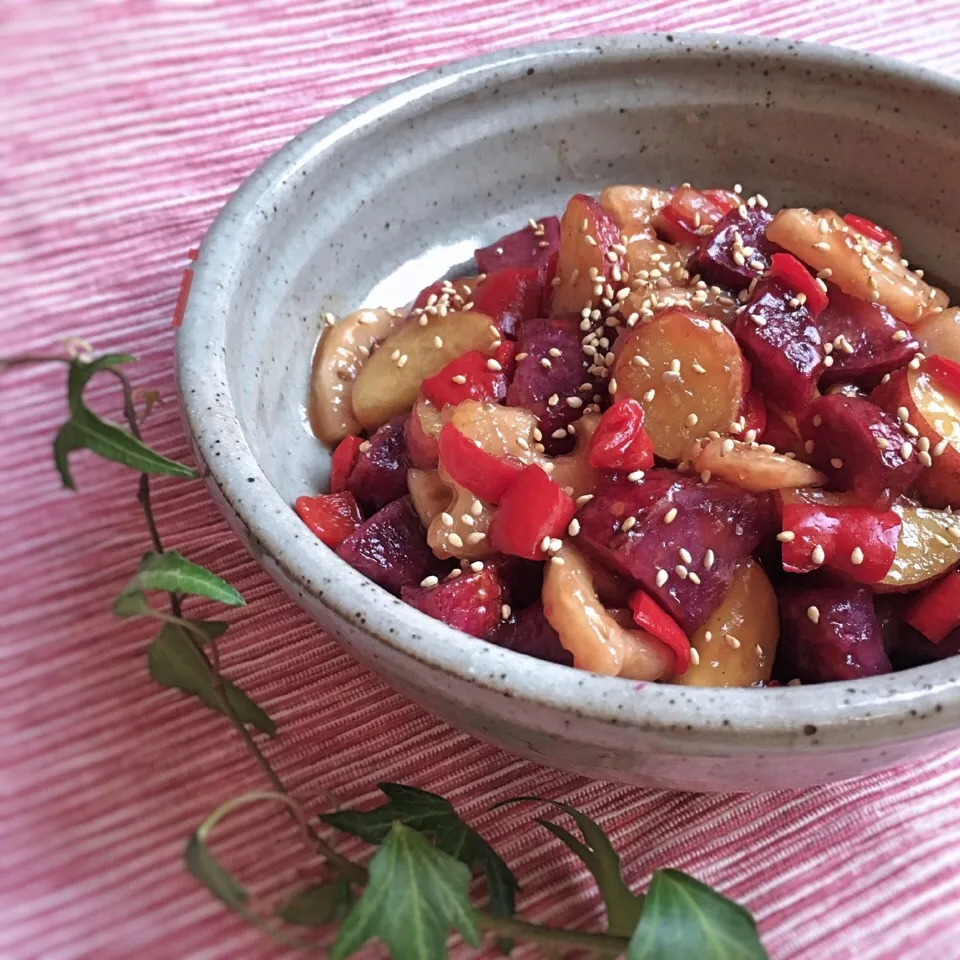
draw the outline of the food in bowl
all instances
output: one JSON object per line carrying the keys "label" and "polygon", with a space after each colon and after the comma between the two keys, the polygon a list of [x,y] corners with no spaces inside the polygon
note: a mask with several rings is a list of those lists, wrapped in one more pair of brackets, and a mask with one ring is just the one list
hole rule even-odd
{"label": "food in bowl", "polygon": [[416,608],[464,632],[542,659],[629,679],[706,686],[762,686],[856,679],[955,654],[960,648],[960,488],[960,311],[904,259],[897,236],[858,215],[790,208],[774,213],[762,195],[682,187],[610,186],[598,198],[572,196],[561,218],[544,217],[476,252],[476,275],[433,283],[406,309],[361,310],[327,326],[316,348],[311,385],[311,420],[318,439],[333,447],[330,492],[300,496],[295,509],[314,533],[354,568]]}

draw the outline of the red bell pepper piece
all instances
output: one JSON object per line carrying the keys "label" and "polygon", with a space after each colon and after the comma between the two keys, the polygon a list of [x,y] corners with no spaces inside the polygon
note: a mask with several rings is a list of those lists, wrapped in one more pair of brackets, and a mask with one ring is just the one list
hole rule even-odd
{"label": "red bell pepper piece", "polygon": [[448,422],[441,430],[439,440],[439,462],[454,481],[464,487],[480,499],[489,503],[500,504],[506,490],[523,470],[523,465],[518,461],[498,458],[483,450]]}
{"label": "red bell pepper piece", "polygon": [[691,647],[688,637],[676,622],[644,590],[637,590],[628,599],[634,621],[638,626],[666,644],[675,654],[676,660],[674,670],[675,675],[682,675],[689,668]]}
{"label": "red bell pepper piece", "polygon": [[360,449],[364,441],[359,436],[347,436],[336,446],[331,459],[331,468],[330,487],[331,493],[338,493],[346,489],[348,479],[360,455]]}
{"label": "red bell pepper piece", "polygon": [[960,395],[960,363],[940,355],[934,355],[925,359],[924,364],[925,371],[942,387],[953,393]]}
{"label": "red bell pepper piece", "polygon": [[488,535],[491,546],[503,553],[532,560],[543,560],[545,555],[541,545],[544,538],[560,538],[577,510],[574,501],[537,464],[525,467],[505,491],[490,526]]}
{"label": "red bell pepper piece", "polygon": [[516,368],[516,360],[515,356],[518,348],[517,342],[512,340],[503,340],[498,348],[494,351],[493,358],[501,365],[503,373],[508,381],[512,381]]}
{"label": "red bell pepper piece", "polygon": [[536,267],[500,269],[478,283],[473,292],[473,310],[490,316],[506,337],[514,337],[521,322],[541,316],[543,312],[544,290],[543,271]]}
{"label": "red bell pepper piece", "polygon": [[[901,524],[900,517],[893,511],[880,512],[857,506],[826,506],[797,503],[783,505],[783,530],[794,533],[794,540],[782,543],[782,561],[784,570],[793,573],[805,573],[825,565],[841,572],[858,582],[868,584],[882,580],[889,571],[895,557]],[[817,563],[813,555],[818,546],[822,549],[824,556],[822,563]]]}
{"label": "red bell pepper piece", "polygon": [[493,402],[500,402],[506,397],[507,380],[503,372],[488,367],[489,356],[478,350],[470,350],[450,361],[440,372],[422,381],[421,390],[424,396],[439,409],[448,404],[455,406],[468,399]]}
{"label": "red bell pepper piece", "polygon": [[314,496],[300,496],[295,503],[296,512],[315,535],[329,547],[335,548],[363,523],[363,515],[353,495],[347,492]]}
{"label": "red bell pepper piece", "polygon": [[767,422],[767,412],[765,403],[761,392],[756,386],[748,391],[742,403],[740,414],[744,420],[744,433],[751,430],[756,431],[756,437],[760,436],[766,428]]}
{"label": "red bell pepper piece", "polygon": [[660,210],[654,222],[656,229],[671,243],[695,245],[700,242],[702,236],[698,232],[700,227],[715,226],[725,214],[738,207],[738,200],[734,194],[723,190],[707,190],[701,191],[686,187],[679,187],[674,193],[669,203]]}
{"label": "red bell pepper piece", "polygon": [[842,218],[847,225],[864,236],[881,244],[890,243],[898,257],[902,251],[902,244],[897,236],[887,229],[866,218],[853,214],[847,214]]}
{"label": "red bell pepper piece", "polygon": [[827,294],[817,283],[815,279],[804,264],[791,254],[785,253],[775,253],[772,257],[770,276],[781,279],[785,285],[798,294],[804,294],[805,304],[812,317],[818,316],[827,306],[829,302]]}
{"label": "red bell pepper piece", "polygon": [[643,470],[653,466],[654,458],[652,443],[643,427],[644,413],[642,406],[635,399],[629,398],[616,403],[605,411],[590,441],[588,452],[589,463],[594,468],[626,471]]}
{"label": "red bell pepper piece", "polygon": [[905,622],[917,630],[933,643],[939,643],[954,629],[960,625],[960,572],[954,571],[921,593],[912,601],[903,618]]}

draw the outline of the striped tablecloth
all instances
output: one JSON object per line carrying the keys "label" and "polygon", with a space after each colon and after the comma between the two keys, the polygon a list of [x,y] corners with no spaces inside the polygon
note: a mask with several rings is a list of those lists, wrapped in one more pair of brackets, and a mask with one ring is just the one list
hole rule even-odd
{"label": "striped tablecloth", "polygon": [[[139,356],[136,380],[165,396],[147,426],[148,440],[175,457],[187,456],[174,402],[171,317],[187,248],[197,243],[225,198],[264,157],[319,116],[376,87],[445,60],[533,40],[628,30],[742,31],[830,42],[899,56],[948,72],[960,72],[960,20],[956,0],[672,3],[661,0],[318,0],[4,0],[0,5],[0,354],[49,349],[71,333]],[[568,800],[603,822],[623,853],[628,881],[642,887],[657,866],[679,866],[743,901],[756,913],[772,958],[960,958],[960,749],[869,780],[799,793],[721,797],[661,793],[591,782],[514,759],[427,716],[358,667],[284,598],[235,541],[198,484],[157,483],[158,520],[166,540],[234,582],[250,600],[224,645],[225,669],[270,709],[281,730],[266,752],[309,810],[330,790],[347,803],[371,802],[377,780],[405,781],[449,796],[515,866],[523,886],[522,909],[534,919],[592,928],[603,911],[587,873],[521,810],[489,814],[492,802],[521,792]],[[7,373],[0,389],[0,958],[30,958],[270,958],[288,955],[217,904],[183,872],[183,839],[213,806],[263,780],[224,722],[147,680],[145,665],[148,626],[115,621],[109,604],[147,543],[130,473],[77,455],[78,497],[62,490],[51,463],[50,440],[65,414],[62,369]],[[253,810],[223,839],[222,856],[268,892],[289,887],[310,865],[291,830]],[[116,415],[119,398],[111,386],[94,386],[92,402]]]}

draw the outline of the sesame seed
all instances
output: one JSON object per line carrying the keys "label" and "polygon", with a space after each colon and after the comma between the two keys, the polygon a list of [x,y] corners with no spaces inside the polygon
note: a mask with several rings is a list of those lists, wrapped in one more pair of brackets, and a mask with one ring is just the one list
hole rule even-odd
{"label": "sesame seed", "polygon": [[699,665],[700,661],[700,657],[698,652],[695,647],[691,647],[689,654],[690,660],[691,665],[695,666]]}
{"label": "sesame seed", "polygon": [[790,542],[794,541],[796,536],[795,532],[786,530],[778,534],[777,537],[778,541],[783,542]]}
{"label": "sesame seed", "polygon": [[686,421],[686,426],[691,428],[696,426],[699,420],[698,416],[694,413],[692,413],[687,416]]}
{"label": "sesame seed", "polygon": [[828,354],[823,359],[823,365],[828,368],[833,366],[835,361],[834,362],[834,357]]}
{"label": "sesame seed", "polygon": [[653,401],[656,392],[654,388],[652,388],[643,395],[643,400],[648,403]]}
{"label": "sesame seed", "polygon": [[889,442],[883,437],[876,437],[876,444],[879,449],[884,450],[889,449]]}
{"label": "sesame seed", "polygon": [[570,521],[567,529],[569,536],[577,536],[580,531],[580,522],[575,518]]}
{"label": "sesame seed", "polygon": [[741,644],[740,640],[733,635],[729,633],[725,633],[724,639],[730,648],[735,650],[740,648]]}
{"label": "sesame seed", "polygon": [[807,608],[807,617],[815,624],[819,624],[820,612],[818,606],[812,605]]}
{"label": "sesame seed", "polygon": [[486,362],[486,367],[490,370],[496,372],[502,371],[502,367],[500,363],[493,358],[489,358]]}
{"label": "sesame seed", "polygon": [[617,381],[615,377],[611,377],[608,384],[608,392],[611,396],[616,393],[618,386]]}
{"label": "sesame seed", "polygon": [[944,453],[946,449],[948,444],[948,439],[944,438],[934,447],[933,452],[934,456],[940,456]]}
{"label": "sesame seed", "polygon": [[692,369],[699,374],[705,374],[707,371],[699,362],[695,361],[692,365]]}
{"label": "sesame seed", "polygon": [[391,354],[391,360],[392,360],[396,361],[400,356],[400,351],[399,349],[395,349]]}
{"label": "sesame seed", "polygon": [[454,519],[452,515],[447,512],[443,512],[441,515],[441,524],[447,527],[452,527],[454,524]]}
{"label": "sesame seed", "polygon": [[811,553],[811,560],[816,565],[822,565],[825,561],[825,553],[821,545],[815,545]]}
{"label": "sesame seed", "polygon": [[631,362],[636,365],[646,367],[650,366],[649,362],[641,355],[634,355]]}
{"label": "sesame seed", "polygon": [[671,524],[675,519],[677,515],[678,511],[676,507],[671,507],[667,512],[664,517],[664,524]]}
{"label": "sesame seed", "polygon": [[830,251],[830,244],[824,241],[820,241],[813,244],[813,248],[818,250],[825,251]]}
{"label": "sesame seed", "polygon": [[826,234],[830,231],[830,227],[828,221],[824,218],[820,218],[818,221],[818,229],[821,234]]}
{"label": "sesame seed", "polygon": [[721,456],[725,456],[733,451],[735,446],[734,441],[728,438],[723,441],[721,447]]}
{"label": "sesame seed", "polygon": [[674,571],[680,579],[686,579],[688,575],[688,571],[686,567],[681,564],[675,565]]}
{"label": "sesame seed", "polygon": [[933,462],[930,454],[926,451],[922,451],[918,453],[918,459],[922,466],[927,467],[931,467]]}
{"label": "sesame seed", "polygon": [[895,332],[892,337],[893,341],[898,343],[902,342],[907,339],[909,335],[906,330],[899,329]]}
{"label": "sesame seed", "polygon": [[455,568],[447,574],[446,580],[455,579],[461,576],[462,572],[461,568]]}
{"label": "sesame seed", "polygon": [[359,447],[359,452],[365,453],[370,450],[371,446],[370,441],[363,441]]}
{"label": "sesame seed", "polygon": [[710,325],[711,329],[715,332],[720,333],[725,329],[723,325],[719,320],[714,318],[710,321]]}
{"label": "sesame seed", "polygon": [[636,525],[637,521],[636,517],[631,515],[626,518],[623,522],[621,526],[621,530],[625,532],[630,530]]}
{"label": "sesame seed", "polygon": [[548,399],[548,406],[556,406],[559,402],[559,396],[556,394],[552,394]]}
{"label": "sesame seed", "polygon": [[584,240],[588,245],[596,247],[597,243],[596,239],[592,236],[588,234],[584,234]]}
{"label": "sesame seed", "polygon": [[483,570],[484,566],[483,561],[475,561],[470,564],[471,571],[475,572],[479,572]]}
{"label": "sesame seed", "polygon": [[512,614],[512,610],[510,604],[503,604],[501,607],[501,616],[503,620],[508,620]]}
{"label": "sesame seed", "polygon": [[713,638],[712,631],[707,630],[704,634],[704,641],[708,643],[712,641]]}
{"label": "sesame seed", "polygon": [[815,445],[813,440],[807,440],[804,444],[804,450],[808,455],[813,453]]}
{"label": "sesame seed", "polygon": [[701,481],[704,483],[709,483],[711,479],[712,475],[711,471],[707,469],[702,471],[700,475]]}
{"label": "sesame seed", "polygon": [[900,453],[901,457],[905,460],[910,458],[913,452],[913,448],[911,444],[905,441],[900,448]]}
{"label": "sesame seed", "polygon": [[858,566],[862,564],[864,560],[864,553],[860,547],[855,547],[851,553],[850,557],[851,563]]}
{"label": "sesame seed", "polygon": [[544,536],[540,543],[540,550],[543,552],[548,552],[550,547],[551,539],[549,536]]}
{"label": "sesame seed", "polygon": [[705,570],[710,570],[714,564],[715,560],[715,555],[713,549],[706,549],[703,559],[703,566]]}
{"label": "sesame seed", "polygon": [[456,548],[462,548],[464,544],[462,538],[455,532],[451,532],[448,536],[449,543]]}
{"label": "sesame seed", "polygon": [[594,494],[584,494],[577,498],[575,502],[577,506],[582,506],[590,502],[594,498]]}
{"label": "sesame seed", "polygon": [[679,553],[682,561],[686,564],[692,563],[692,557],[688,550],[684,548],[680,548]]}
{"label": "sesame seed", "polygon": [[439,577],[432,575],[424,578],[420,583],[421,587],[427,588],[435,586],[439,583]]}
{"label": "sesame seed", "polygon": [[468,526],[473,527],[475,522],[474,518],[470,513],[465,513],[461,515],[461,521]]}
{"label": "sesame seed", "polygon": [[669,575],[667,571],[663,569],[659,569],[656,575],[655,582],[656,586],[659,588],[664,586],[668,579]]}
{"label": "sesame seed", "polygon": [[765,326],[767,322],[764,318],[758,315],[752,315],[751,319],[754,324],[761,327]]}
{"label": "sesame seed", "polygon": [[548,369],[552,367],[552,363],[548,358],[544,357],[540,361],[541,366]]}
{"label": "sesame seed", "polygon": [[640,470],[636,470],[631,472],[627,474],[627,479],[632,482],[638,482],[643,479],[644,475],[644,471]]}
{"label": "sesame seed", "polygon": [[554,439],[560,439],[564,438],[567,434],[565,428],[559,428],[550,435]]}
{"label": "sesame seed", "polygon": [[830,463],[833,468],[839,470],[843,468],[843,460],[840,458],[831,458]]}
{"label": "sesame seed", "polygon": [[516,355],[514,359],[519,362],[525,359],[529,354],[526,352],[521,352]]}
{"label": "sesame seed", "polygon": [[915,370],[919,368],[921,361],[919,356],[915,356],[909,361],[908,366],[909,368]]}
{"label": "sesame seed", "polygon": [[557,358],[562,355],[561,350],[555,347],[551,347],[548,352],[549,356],[553,358]]}
{"label": "sesame seed", "polygon": [[909,423],[903,423],[903,430],[909,435],[914,438],[919,437],[919,430],[913,425]]}
{"label": "sesame seed", "polygon": [[821,427],[823,420],[822,415],[817,414],[813,418],[812,422],[814,427]]}
{"label": "sesame seed", "polygon": [[408,355],[405,354],[400,356],[400,357],[397,361],[397,368],[401,368],[407,363],[408,359]]}
{"label": "sesame seed", "polygon": [[918,440],[917,445],[918,450],[922,452],[927,452],[930,448],[930,442],[928,438],[923,437]]}
{"label": "sesame seed", "polygon": [[467,379],[465,375],[459,374],[455,375],[451,378],[453,383],[460,385],[465,384]]}
{"label": "sesame seed", "polygon": [[555,565],[560,566],[564,565],[564,559],[559,556],[552,556],[551,559],[551,563]]}

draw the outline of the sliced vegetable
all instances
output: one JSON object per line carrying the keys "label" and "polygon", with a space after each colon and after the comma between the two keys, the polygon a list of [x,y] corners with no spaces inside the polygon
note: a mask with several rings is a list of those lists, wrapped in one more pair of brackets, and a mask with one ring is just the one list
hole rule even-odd
{"label": "sliced vegetable", "polygon": [[424,379],[421,385],[421,392],[432,404],[441,409],[446,405],[456,406],[467,399],[500,402],[506,397],[507,381],[499,363],[490,364],[491,356],[479,350],[470,350],[454,359],[435,375]]}
{"label": "sliced vegetable", "polygon": [[904,432],[899,421],[871,402],[858,397],[834,394],[820,397],[810,403],[799,420],[799,429],[804,440],[807,460],[828,475],[837,489],[854,491],[866,505],[888,502],[908,488],[922,469],[909,436]]}
{"label": "sliced vegetable", "polygon": [[634,622],[643,630],[665,643],[674,653],[676,660],[672,671],[675,676],[684,675],[690,664],[690,642],[683,630],[657,603],[649,594],[642,590],[635,590],[629,599],[629,605],[633,615]]}
{"label": "sliced vegetable", "polygon": [[728,212],[738,208],[740,201],[736,194],[723,190],[696,190],[689,187],[681,187],[675,190],[669,203],[661,209],[653,222],[659,233],[672,244],[697,245],[706,228],[716,226]]}
{"label": "sliced vegetable", "polygon": [[556,554],[557,563],[552,562],[547,565],[542,596],[545,616],[557,632],[564,648],[572,654],[574,667],[595,673],[648,681],[660,678],[672,669],[677,656],[665,643],[642,630],[630,628],[632,620],[627,610],[627,624],[621,623],[600,601],[595,589],[591,565],[577,550],[565,544]]}
{"label": "sliced vegetable", "polygon": [[413,318],[425,313],[429,316],[435,316],[442,313],[460,311],[472,300],[474,288],[478,279],[475,275],[448,280],[438,280],[422,290],[418,295],[411,308]]}
{"label": "sliced vegetable", "polygon": [[466,437],[451,423],[447,423],[441,431],[439,442],[439,464],[456,483],[468,490],[480,499],[489,503],[499,504],[509,486],[514,482],[524,469],[522,464],[514,460],[502,459],[487,452],[474,442]]}
{"label": "sliced vegetable", "polygon": [[828,586],[818,584],[785,587],[778,590],[781,618],[781,633],[777,661],[785,676],[809,683],[849,680],[891,672],[892,668],[884,648],[882,634],[870,590],[858,585]]}
{"label": "sliced vegetable", "polygon": [[790,458],[754,443],[718,439],[697,442],[687,455],[697,473],[724,480],[745,490],[756,492],[777,490],[785,488],[820,486],[825,485],[828,479],[824,474],[803,462]]}
{"label": "sliced vegetable", "polygon": [[543,270],[537,267],[520,268],[502,269],[489,274],[475,286],[472,298],[475,310],[490,317],[506,337],[514,337],[522,321],[542,316],[545,293]]}
{"label": "sliced vegetable", "polygon": [[494,644],[547,661],[569,666],[573,666],[573,657],[562,645],[559,635],[546,618],[542,604],[538,599],[534,604],[511,616],[500,624],[487,639]]}
{"label": "sliced vegetable", "polygon": [[904,614],[903,619],[933,643],[940,643],[949,633],[960,625],[960,572],[954,571],[920,594],[915,598]]}
{"label": "sliced vegetable", "polygon": [[744,436],[752,430],[755,438],[761,435],[767,427],[767,408],[761,391],[756,387],[752,387],[745,396],[741,404],[740,415],[743,425],[742,432]]}
{"label": "sliced vegetable", "polygon": [[602,284],[611,276],[612,268],[620,259],[612,248],[620,242],[620,230],[615,220],[595,199],[583,194],[576,194],[568,203],[560,223],[560,243],[557,273],[559,284],[554,290],[549,313],[553,317],[578,313],[586,306],[594,307],[601,299],[593,293],[598,278]]}
{"label": "sliced vegetable", "polygon": [[437,469],[410,469],[407,473],[408,488],[413,505],[424,527],[429,527],[433,521],[451,502],[451,490],[440,478]]}
{"label": "sliced vegetable", "polygon": [[772,254],[770,276],[778,279],[793,292],[795,297],[806,305],[810,316],[817,317],[828,305],[827,293],[818,284],[804,264],[791,254],[781,252]]}
{"label": "sliced vegetable", "polygon": [[406,472],[411,465],[406,444],[405,417],[399,416],[381,426],[359,450],[359,454],[347,480],[347,489],[362,503],[375,510],[407,494]]}
{"label": "sliced vegetable", "polygon": [[613,216],[622,232],[628,235],[643,234],[654,237],[655,233],[652,228],[653,217],[672,199],[670,191],[655,187],[639,185],[615,185],[606,187],[600,195],[600,205]]}
{"label": "sliced vegetable", "polygon": [[941,389],[960,396],[960,362],[938,355],[925,358],[923,365],[925,371]]}
{"label": "sliced vegetable", "polygon": [[682,676],[675,678],[674,682],[689,686],[740,687],[761,686],[769,681],[777,649],[780,630],[777,601],[772,585],[758,562],[748,557],[738,562],[729,587],[701,627],[690,636],[690,645],[696,652],[696,660]]}
{"label": "sliced vegetable", "polygon": [[409,460],[412,466],[425,470],[436,469],[438,458],[438,437],[443,424],[442,411],[421,394],[414,405],[405,425],[405,438]]}
{"label": "sliced vegetable", "polygon": [[805,573],[827,566],[841,572],[860,583],[870,584],[879,582],[889,573],[895,557],[901,525],[900,517],[893,511],[880,512],[857,506],[825,506],[795,503],[784,505],[782,523],[784,531],[793,534],[793,539],[782,543],[783,569],[791,573]]}
{"label": "sliced vegetable", "polygon": [[878,591],[906,591],[918,589],[935,581],[960,563],[960,518],[945,511],[894,504],[892,509],[901,516],[902,524],[895,560],[889,572],[882,582],[873,588]]}
{"label": "sliced vegetable", "polygon": [[653,466],[654,460],[652,443],[643,428],[644,414],[642,406],[635,399],[627,398],[612,405],[602,416],[589,444],[589,463],[593,468],[626,471],[644,470]]}
{"label": "sliced vegetable", "polygon": [[344,438],[336,447],[331,457],[331,464],[330,487],[332,493],[338,493],[346,489],[349,476],[353,469],[360,454],[360,449],[364,443],[363,438],[351,435]]}
{"label": "sliced vegetable", "polygon": [[786,411],[799,412],[816,395],[816,381],[823,368],[823,352],[821,339],[808,303],[800,303],[793,290],[780,279],[772,278],[761,281],[756,287],[746,309],[737,319],[734,326],[737,341],[751,362],[754,377],[766,396],[774,398]]}
{"label": "sliced vegetable", "polygon": [[491,524],[489,538],[493,547],[504,553],[533,560],[544,559],[552,540],[562,537],[576,511],[576,504],[538,465],[531,465],[524,468],[503,493],[500,504]]}
{"label": "sliced vegetable", "polygon": [[501,269],[535,267],[542,272],[544,282],[548,287],[555,275],[560,243],[560,222],[554,215],[536,220],[536,227],[528,225],[519,231],[503,236],[489,246],[475,250],[477,266],[481,273],[490,274]]}
{"label": "sliced vegetable", "polygon": [[636,326],[623,337],[614,369],[617,402],[630,398],[642,404],[645,414],[644,426],[657,456],[675,461],[680,459],[691,440],[705,436],[712,430],[728,433],[731,423],[738,418],[748,382],[749,372],[737,343],[730,331],[719,322],[692,311],[670,308],[656,315],[652,322]]}
{"label": "sliced vegetable", "polygon": [[960,307],[952,307],[947,309],[935,308],[925,314],[912,330],[920,345],[920,350],[927,356],[939,355],[960,362]]}
{"label": "sliced vegetable", "polygon": [[363,521],[362,512],[353,495],[347,492],[341,492],[323,495],[299,497],[295,503],[295,510],[302,520],[319,539],[329,547],[336,548],[344,539],[355,531]]}
{"label": "sliced vegetable", "polygon": [[505,339],[496,349],[493,354],[493,359],[499,364],[504,375],[508,382],[512,380],[514,376],[516,368],[516,355],[518,351],[518,344],[514,341]]}
{"label": "sliced vegetable", "polygon": [[433,586],[406,586],[401,589],[401,600],[451,627],[482,639],[491,634],[501,621],[502,585],[494,572],[484,569],[479,572],[441,581]]}
{"label": "sliced vegetable", "polygon": [[766,227],[774,217],[760,206],[746,209],[745,215],[739,208],[730,211],[719,221],[713,232],[699,239],[697,248],[689,264],[691,274],[699,275],[703,281],[736,291],[747,288],[752,281],[761,277],[770,269],[772,256],[780,249],[766,238]]}
{"label": "sliced vegetable", "polygon": [[843,215],[843,221],[855,231],[879,244],[890,244],[895,254],[899,257],[902,252],[902,244],[898,237],[887,229],[866,218],[853,214]]}

